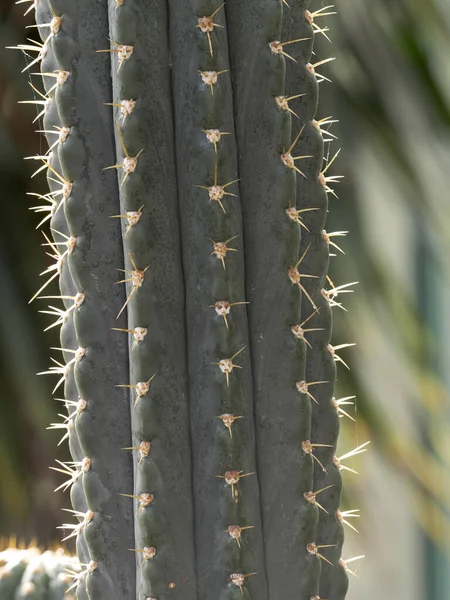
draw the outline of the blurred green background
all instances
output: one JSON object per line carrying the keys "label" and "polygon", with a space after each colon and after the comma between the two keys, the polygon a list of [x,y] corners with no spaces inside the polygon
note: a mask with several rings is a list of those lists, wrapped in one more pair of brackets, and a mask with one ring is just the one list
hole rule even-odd
{"label": "blurred green background", "polygon": [[[360,534],[348,529],[344,558],[365,554],[365,560],[353,564],[358,577],[353,577],[348,600],[378,600],[381,596],[405,600],[450,599],[450,204],[447,184],[450,160],[450,0],[336,0],[337,14],[317,21],[322,27],[329,27],[332,45],[322,35],[316,47],[317,61],[333,55],[337,60],[320,70],[333,80],[321,83],[319,118],[331,115],[340,121],[330,130],[339,137],[329,152],[342,148],[332,173],[346,176],[337,188],[339,199],[330,196],[328,231],[350,230],[349,236],[337,240],[345,253],[332,258],[330,276],[336,285],[359,280],[354,293],[344,297],[345,312],[335,308],[334,345],[354,341],[358,345],[340,353],[352,370],[338,367],[338,397],[356,394],[356,407],[348,409],[355,422],[343,417],[340,455],[370,439],[369,451],[346,463],[361,474],[344,473],[344,509],[360,508],[361,518],[352,520]],[[41,245],[45,240],[36,226],[40,217],[28,209],[35,204],[27,192],[46,192],[43,176],[29,180],[35,163],[21,158],[46,152],[45,141],[34,129],[40,129],[35,106],[17,102],[34,97],[28,72],[20,73],[31,59],[16,51],[2,50],[0,65],[0,174],[2,219],[0,229],[0,536],[15,535],[44,544],[59,539],[55,528],[64,518],[60,508],[69,504],[63,492],[51,493],[62,480],[49,466],[68,457],[65,445],[55,448],[61,436],[46,427],[57,419],[59,408],[50,393],[55,381],[34,374],[49,367],[49,346],[59,346],[56,328],[42,333],[52,320],[38,311],[46,309],[45,299],[27,303],[39,286],[39,275],[51,262]],[[0,48],[24,43],[27,37],[35,38],[32,15],[23,16],[24,4],[0,1]],[[312,11],[327,4],[312,0]]]}

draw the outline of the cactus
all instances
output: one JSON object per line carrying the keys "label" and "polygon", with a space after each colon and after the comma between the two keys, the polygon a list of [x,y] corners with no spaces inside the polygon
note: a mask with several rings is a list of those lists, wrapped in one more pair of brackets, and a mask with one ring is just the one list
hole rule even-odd
{"label": "cactus", "polygon": [[0,597],[4,600],[68,600],[75,597],[75,586],[70,585],[72,577],[80,572],[80,567],[77,559],[66,554],[62,548],[42,552],[34,546],[23,548],[10,547],[0,552]]}
{"label": "cactus", "polygon": [[[85,568],[76,577],[78,599],[199,600],[245,598],[256,600],[342,600],[347,592],[349,563],[342,558],[343,526],[355,512],[340,512],[342,458],[335,458],[340,416],[350,416],[341,406],[351,400],[334,398],[336,351],[352,344],[331,345],[331,309],[349,285],[334,286],[328,275],[330,247],[340,249],[325,228],[329,196],[338,177],[329,173],[335,158],[324,160],[324,148],[335,136],[328,131],[333,119],[316,120],[319,83],[327,79],[315,70],[330,59],[311,61],[314,37],[329,30],[315,21],[334,12],[330,7],[309,11],[309,0],[167,0],[32,0],[42,43],[35,47],[45,90],[38,101],[50,152],[36,158],[47,175],[50,190],[36,210],[50,222],[51,237],[43,234],[56,262],[44,273],[48,278],[35,297],[46,298],[47,284],[58,276],[63,309],[51,305],[48,311],[61,327],[61,361],[46,372],[58,375],[55,391],[63,384],[67,416],[51,427],[62,429],[74,460],[52,467],[68,476],[61,487],[70,490],[75,523],[61,526],[76,538],[78,557]],[[364,445],[345,456],[365,451]]]}

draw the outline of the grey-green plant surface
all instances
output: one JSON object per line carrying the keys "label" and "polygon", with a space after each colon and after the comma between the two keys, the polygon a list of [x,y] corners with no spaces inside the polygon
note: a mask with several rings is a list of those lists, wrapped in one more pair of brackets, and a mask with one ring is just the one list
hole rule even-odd
{"label": "grey-green plant surface", "polygon": [[35,547],[22,548],[10,547],[0,552],[0,597],[4,600],[68,600],[75,597],[75,586],[71,585],[73,579],[81,570],[77,559],[66,554],[63,549],[41,551]]}
{"label": "grey-green plant surface", "polygon": [[[46,172],[50,190],[39,210],[51,227],[45,238],[51,263],[33,300],[52,298],[48,312],[56,318],[50,325],[61,325],[61,356],[47,372],[58,376],[54,391],[68,412],[54,425],[68,439],[73,461],[55,467],[67,476],[61,487],[70,490],[75,523],[62,525],[67,538],[75,537],[82,570],[75,578],[78,599],[201,600],[243,598],[257,600],[341,600],[346,596],[349,568],[342,555],[344,515],[339,510],[343,458],[335,457],[340,417],[347,414],[334,394],[336,351],[350,344],[331,346],[331,311],[351,285],[336,286],[328,276],[330,249],[338,232],[325,232],[328,199],[338,178],[330,173],[333,158],[324,159],[324,145],[332,139],[330,119],[316,120],[319,85],[327,79],[320,70],[327,61],[312,54],[315,34],[329,35],[323,21],[331,7],[310,9],[308,0],[229,0],[225,3],[209,0],[36,0],[31,3],[42,40],[37,59],[45,88],[39,101],[50,152],[37,158],[38,170]],[[47,282],[59,276],[60,297],[46,295]],[[366,450],[364,444],[347,455]]]}

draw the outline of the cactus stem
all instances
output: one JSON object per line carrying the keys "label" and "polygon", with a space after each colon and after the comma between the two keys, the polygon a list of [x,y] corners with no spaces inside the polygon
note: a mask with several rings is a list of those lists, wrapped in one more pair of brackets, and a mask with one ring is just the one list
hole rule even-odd
{"label": "cactus stem", "polygon": [[223,26],[214,22],[213,20],[215,15],[220,11],[225,4],[225,2],[217,8],[211,15],[207,16],[199,17],[197,26],[201,31],[207,35],[210,53],[211,57],[213,56],[213,50],[212,45],[211,34],[213,31],[214,27],[224,28]]}
{"label": "cactus stem", "polygon": [[258,572],[254,572],[243,575],[245,574],[238,573],[234,573],[230,575],[229,580],[240,589],[240,590],[243,595],[243,587],[245,579],[246,578],[250,576],[258,574],[256,573]]}
{"label": "cactus stem", "polygon": [[224,413],[226,414],[218,415],[218,418],[221,418],[225,426],[228,430],[230,435],[230,438],[232,438],[232,426],[235,420],[238,419],[245,418],[242,416],[236,416],[228,413]]}
{"label": "cactus stem", "polygon": [[134,51],[134,47],[130,45],[123,45],[109,38],[107,39],[116,46],[116,48],[95,50],[98,53],[113,53],[111,54],[117,53],[119,61],[117,72],[119,71],[124,62],[130,58]]}
{"label": "cactus stem", "polygon": [[210,240],[213,244],[214,248],[210,255],[215,255],[222,263],[224,271],[226,269],[225,260],[227,252],[231,251],[238,252],[238,249],[228,248],[227,245],[230,241],[240,236],[236,235],[223,242],[216,242],[210,238]]}
{"label": "cactus stem", "polygon": [[211,308],[214,308],[219,315],[223,317],[227,329],[229,328],[228,323],[227,316],[230,312],[232,306],[239,305],[250,304],[246,301],[231,303],[225,300],[215,302],[217,303],[208,306]]}
{"label": "cactus stem", "polygon": [[312,38],[301,38],[284,42],[275,41],[269,42],[269,46],[273,54],[282,55],[288,58],[294,62],[298,61],[284,51],[283,47],[287,45],[303,41],[309,40]]}
{"label": "cactus stem", "polygon": [[240,350],[237,351],[234,355],[229,358],[222,359],[218,362],[210,363],[219,366],[220,370],[225,374],[227,382],[227,387],[229,387],[229,376],[233,369],[234,368],[238,368],[242,369],[243,367],[235,364],[232,362],[234,358],[244,350],[247,346],[243,346]]}
{"label": "cactus stem", "polygon": [[227,72],[228,72],[228,68],[220,71],[199,71],[203,82],[204,83],[209,86],[211,91],[212,96],[214,92],[213,86],[218,82],[218,76]]}

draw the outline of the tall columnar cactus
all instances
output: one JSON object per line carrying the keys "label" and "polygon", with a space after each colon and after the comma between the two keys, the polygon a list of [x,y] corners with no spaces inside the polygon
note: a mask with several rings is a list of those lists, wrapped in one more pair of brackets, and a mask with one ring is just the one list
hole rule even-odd
{"label": "tall columnar cactus", "polygon": [[[327,274],[334,234],[324,231],[329,195],[338,179],[329,172],[333,159],[324,160],[324,145],[332,141],[331,119],[316,120],[319,83],[327,78],[315,70],[329,60],[312,59],[313,37],[329,30],[315,21],[333,12],[329,6],[310,12],[307,0],[131,0],[32,0],[42,44],[22,48],[37,51],[45,91],[37,92],[50,152],[37,159],[47,174],[50,190],[36,210],[50,223],[51,238],[43,234],[55,262],[45,273],[48,281],[59,276],[62,309],[51,305],[48,311],[60,326],[63,360],[48,370],[58,375],[55,393],[63,383],[67,416],[57,425],[69,441],[73,461],[54,467],[69,477],[60,487],[70,488],[75,524],[62,525],[75,538],[83,569],[76,577],[78,599],[221,600],[242,597],[255,600],[343,600],[347,590],[347,561],[342,560],[343,524],[356,513],[339,511],[342,460],[335,457],[339,420],[349,399],[336,400],[334,390],[336,350],[350,344],[331,345],[331,306],[341,306],[335,297],[349,287],[333,285]],[[35,297],[47,298],[44,284]]]}

